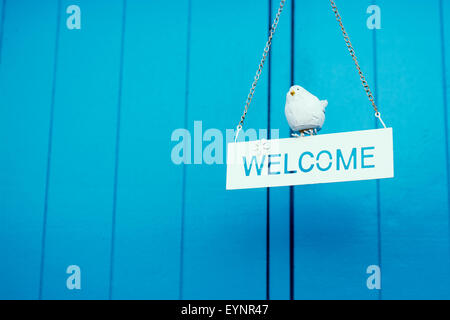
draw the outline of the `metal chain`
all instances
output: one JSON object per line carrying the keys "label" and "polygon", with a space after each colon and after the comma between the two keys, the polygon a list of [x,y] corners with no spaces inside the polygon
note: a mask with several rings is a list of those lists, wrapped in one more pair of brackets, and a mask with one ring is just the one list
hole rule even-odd
{"label": "metal chain", "polygon": [[[268,40],[266,43],[262,57],[257,71],[245,104],[244,112],[238,125],[235,140],[237,140],[238,135],[243,126],[247,112],[253,97],[257,83],[261,75],[264,64],[271,47],[272,39],[277,27],[281,13],[285,4],[285,0],[281,0],[277,13],[271,28]],[[381,118],[380,112],[378,110],[375,100],[368,83],[361,69],[353,47],[343,24],[340,14],[334,1],[330,0],[332,9],[340,26],[346,44],[350,54],[355,64],[363,86],[366,93],[372,105],[375,112],[375,116],[380,120],[384,127],[386,127]]]}
{"label": "metal chain", "polygon": [[272,39],[277,27],[281,13],[283,9],[286,0],[281,0],[276,16],[271,27],[270,33],[264,49],[264,51],[257,71],[245,104],[244,112],[238,125],[237,128],[236,138],[244,123],[244,121],[254,94],[257,83],[261,75],[264,64],[271,47]]}
{"label": "metal chain", "polygon": [[361,82],[368,97],[372,105],[375,112],[375,116],[381,120],[379,111],[374,100],[374,98],[370,88],[360,67],[354,50],[349,37],[346,31],[336,5],[334,1],[330,0],[331,6],[334,13],[342,31],[343,36],[349,52],[353,59],[359,74]]}

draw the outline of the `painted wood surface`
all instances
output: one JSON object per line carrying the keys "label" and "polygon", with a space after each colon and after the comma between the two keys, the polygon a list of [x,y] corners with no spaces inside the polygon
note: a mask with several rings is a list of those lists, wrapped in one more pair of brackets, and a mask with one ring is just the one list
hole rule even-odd
{"label": "painted wood surface", "polygon": [[[449,204],[449,65],[450,5],[448,0],[337,1],[339,10],[386,124],[394,129],[395,179],[253,190],[225,191],[225,164],[207,164],[211,143],[226,146],[239,119],[279,2],[273,0],[229,1],[179,0],[167,2],[128,0],[49,0],[45,1],[1,0],[0,13],[0,298],[5,299],[110,299],[335,299],[450,298]],[[245,138],[267,137],[267,129],[278,129],[280,139],[290,134],[284,115],[285,95],[293,81],[329,103],[323,133],[370,129],[378,126],[328,1],[287,1],[267,62],[247,116],[244,129],[263,129],[262,134]],[[172,161],[174,131],[185,128],[191,135],[191,160],[202,164],[179,165]],[[382,267],[382,290],[368,290],[366,269],[373,265]],[[69,290],[66,285],[68,265],[81,267],[81,290]],[[67,29],[68,6],[77,5],[81,10],[81,29]],[[381,30],[367,28],[368,6],[377,5],[381,11]],[[225,159],[225,151],[215,157]]]}

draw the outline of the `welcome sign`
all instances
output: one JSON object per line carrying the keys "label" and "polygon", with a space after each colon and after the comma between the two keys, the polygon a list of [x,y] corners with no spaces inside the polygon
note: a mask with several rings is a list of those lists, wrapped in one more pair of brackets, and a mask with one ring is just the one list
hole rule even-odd
{"label": "welcome sign", "polygon": [[227,190],[269,187],[312,184],[364,180],[388,178],[394,177],[393,154],[393,141],[392,128],[380,129],[294,138],[232,143],[228,144],[227,161],[227,179],[226,186]]}

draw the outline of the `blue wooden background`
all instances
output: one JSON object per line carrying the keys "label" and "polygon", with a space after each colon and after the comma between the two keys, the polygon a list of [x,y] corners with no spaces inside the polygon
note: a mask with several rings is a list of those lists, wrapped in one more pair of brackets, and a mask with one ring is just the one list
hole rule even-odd
{"label": "blue wooden background", "polygon": [[[278,4],[276,0],[217,1],[199,0],[45,0],[0,0],[0,299],[333,299],[450,298],[449,197],[449,132],[450,0],[341,0],[337,2],[362,66],[373,89],[385,122],[394,129],[395,179],[225,192],[225,165],[176,165],[171,162],[172,132],[179,127],[193,131],[195,121],[202,121],[203,130],[235,128],[266,40],[268,29]],[[281,138],[290,134],[284,118],[284,96],[293,80],[329,102],[324,133],[371,129],[377,125],[328,1],[288,0],[273,42],[271,56],[259,84],[246,121],[246,128],[279,128]],[[382,290],[368,290],[366,267],[380,264],[382,273]],[[367,7],[376,3],[381,9],[381,30],[371,30],[366,27]],[[81,30],[68,30],[66,8],[74,3],[81,8]],[[67,290],[67,266],[78,265],[81,269],[81,290]]]}

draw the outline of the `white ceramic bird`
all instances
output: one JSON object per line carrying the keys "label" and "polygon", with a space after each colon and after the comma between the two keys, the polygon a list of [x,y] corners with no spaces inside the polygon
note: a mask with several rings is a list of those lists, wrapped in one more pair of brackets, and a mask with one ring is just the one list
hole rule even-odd
{"label": "white ceramic bird", "polygon": [[320,100],[315,96],[300,86],[294,84],[290,89],[286,96],[285,113],[288,123],[293,132],[292,136],[300,136],[295,132],[299,132],[301,137],[306,133],[312,135],[316,134],[323,126],[325,119],[325,109],[329,103],[325,100]]}

